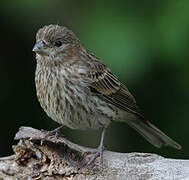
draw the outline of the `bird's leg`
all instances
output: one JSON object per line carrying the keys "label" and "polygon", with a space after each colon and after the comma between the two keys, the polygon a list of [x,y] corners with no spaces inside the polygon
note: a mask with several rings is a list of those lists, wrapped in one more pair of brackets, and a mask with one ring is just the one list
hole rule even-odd
{"label": "bird's leg", "polygon": [[50,136],[55,136],[57,138],[61,135],[61,131],[64,127],[64,125],[61,125],[61,126],[51,131],[47,131],[47,134],[46,134],[41,142],[42,145],[44,141],[45,140]]}
{"label": "bird's leg", "polygon": [[64,127],[64,125],[62,125],[57,128],[51,131],[48,131],[47,135],[44,137],[53,136],[54,135],[57,139],[59,135],[60,137],[61,133],[61,132]]}
{"label": "bird's leg", "polygon": [[104,139],[106,128],[103,128],[102,132],[101,137],[100,143],[97,149],[89,150],[85,153],[90,154],[94,154],[91,158],[86,164],[82,164],[81,167],[81,168],[85,166],[89,165],[94,162],[96,158],[100,156],[100,163],[103,164],[103,157],[104,143]]}
{"label": "bird's leg", "polygon": [[106,128],[103,128],[101,136],[101,140],[99,145],[97,151],[98,152],[100,156],[100,161],[102,165],[103,162],[103,157],[104,143],[104,139]]}

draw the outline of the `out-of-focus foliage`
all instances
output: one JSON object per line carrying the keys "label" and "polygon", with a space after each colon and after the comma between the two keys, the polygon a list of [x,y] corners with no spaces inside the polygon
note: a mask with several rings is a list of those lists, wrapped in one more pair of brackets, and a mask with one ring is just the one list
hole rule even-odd
{"label": "out-of-focus foliage", "polygon": [[[0,93],[0,109],[1,115],[0,138],[0,155],[3,156],[10,154],[13,137],[19,126],[28,125],[36,128],[53,129],[59,125],[49,119],[40,107],[35,94],[34,74],[35,70],[35,60],[34,55],[31,50],[35,42],[35,35],[37,30],[41,27],[47,24],[56,23],[67,26],[74,31],[88,49],[92,51],[106,63],[112,70],[129,88],[146,116],[150,120],[170,136],[179,142],[184,148],[180,151],[168,148],[157,149],[153,147],[134,131],[130,129],[127,125],[119,123],[111,125],[106,135],[105,144],[111,150],[125,152],[137,151],[158,153],[167,157],[188,158],[189,143],[188,141],[189,133],[188,129],[189,123],[188,119],[189,115],[189,64],[188,60],[189,54],[189,1],[185,0],[175,1],[177,0],[159,0],[155,1],[147,0],[119,0],[115,1],[111,0],[98,1],[78,0],[13,0],[2,0],[0,3],[0,31],[1,35],[0,50],[0,80],[1,84]],[[64,134],[70,139],[78,143],[95,147],[99,141],[99,132],[84,132],[65,129]]]}

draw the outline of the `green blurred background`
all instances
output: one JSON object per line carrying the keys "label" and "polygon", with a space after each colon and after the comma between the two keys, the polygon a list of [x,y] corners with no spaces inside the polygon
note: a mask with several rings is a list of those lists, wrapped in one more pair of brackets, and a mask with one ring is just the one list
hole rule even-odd
{"label": "green blurred background", "polygon": [[[122,81],[126,83],[132,93],[146,116],[149,119],[163,131],[182,145],[183,149],[179,151],[168,147],[158,149],[154,147],[145,140],[132,129],[125,124],[117,123],[110,126],[106,135],[105,142],[105,146],[110,150],[120,152],[150,152],[157,153],[163,156],[177,158],[188,158],[189,144],[188,140],[189,134],[189,117],[189,64],[188,60],[189,54],[189,0],[142,0],[103,0],[90,1],[86,0],[13,0],[0,0],[0,31],[1,35],[0,50],[0,80],[1,84],[0,93],[0,111],[1,115],[0,138],[0,157],[12,154],[11,145],[16,143],[13,139],[15,134],[20,126],[31,126],[35,128],[51,130],[59,125],[48,118],[40,106],[36,97],[34,80],[35,64],[35,54],[31,51],[35,41],[35,35],[37,30],[41,27],[49,23],[64,25],[73,30],[81,40],[85,46],[103,60]],[[67,138],[77,143],[94,147],[98,145],[100,138],[100,132],[89,132],[76,131],[65,129],[64,133]]]}

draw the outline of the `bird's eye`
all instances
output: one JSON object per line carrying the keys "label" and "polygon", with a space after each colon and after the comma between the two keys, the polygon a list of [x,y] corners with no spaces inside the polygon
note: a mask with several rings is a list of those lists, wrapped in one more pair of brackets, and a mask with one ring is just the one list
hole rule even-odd
{"label": "bird's eye", "polygon": [[55,42],[55,45],[58,47],[62,46],[62,41],[59,40]]}

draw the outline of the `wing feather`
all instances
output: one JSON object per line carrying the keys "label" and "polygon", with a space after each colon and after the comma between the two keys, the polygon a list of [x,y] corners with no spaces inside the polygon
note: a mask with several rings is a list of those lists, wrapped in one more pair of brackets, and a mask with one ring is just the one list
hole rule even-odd
{"label": "wing feather", "polygon": [[89,89],[90,88],[92,93],[94,93],[104,100],[113,105],[119,108],[128,112],[136,114],[140,116],[140,117],[144,117],[143,116],[140,110],[136,104],[136,102],[134,98],[125,85],[122,84],[115,75],[112,74],[110,70],[106,65],[101,63],[102,62],[97,62],[90,72],[88,72],[88,78],[90,81]]}

